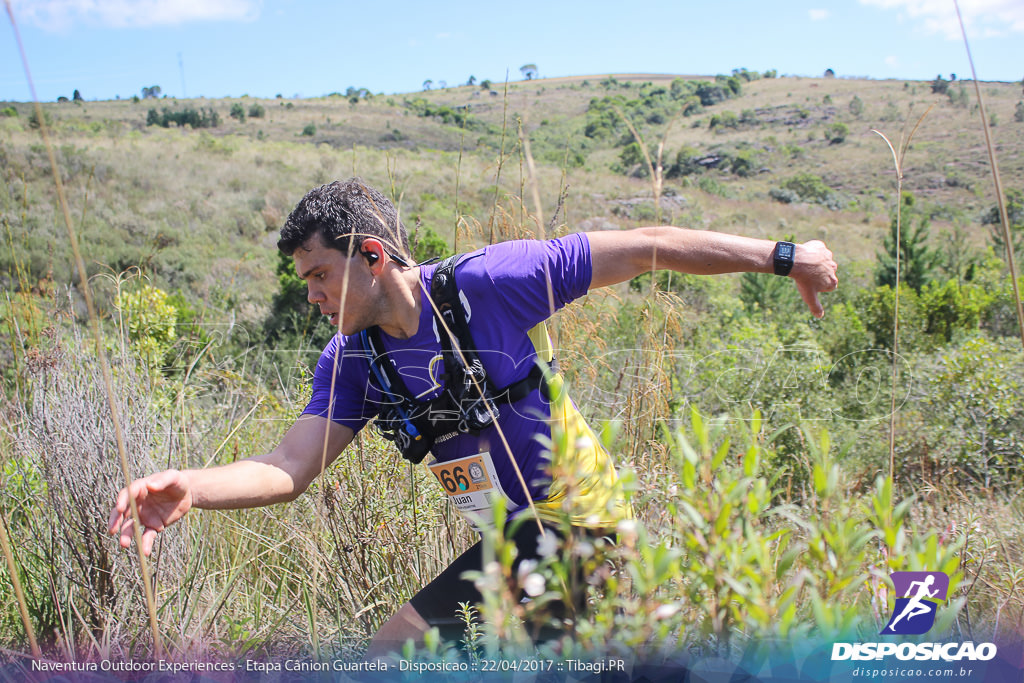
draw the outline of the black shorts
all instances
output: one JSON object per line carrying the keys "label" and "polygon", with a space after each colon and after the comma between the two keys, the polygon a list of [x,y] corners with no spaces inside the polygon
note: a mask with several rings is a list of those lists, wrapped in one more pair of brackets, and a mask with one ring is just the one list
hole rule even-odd
{"label": "black shorts", "polygon": [[[465,621],[459,618],[457,612],[461,603],[475,604],[482,601],[482,596],[472,581],[461,577],[466,571],[481,571],[483,567],[483,540],[472,546],[457,558],[431,582],[411,598],[410,602],[419,614],[433,627],[437,627],[446,640],[456,640],[466,628]],[[529,559],[539,560],[538,546],[540,531],[535,521],[527,521],[506,528],[506,538],[514,542],[518,551],[512,567],[513,577],[521,561]],[[580,610],[584,607],[585,593],[580,590],[578,595],[573,596],[573,609]],[[581,528],[573,528],[573,533],[577,532],[596,538],[602,536],[603,532]],[[552,616],[559,617],[565,613],[566,605],[552,605]],[[563,531],[545,525],[545,533],[553,533],[560,538],[564,537]],[[583,586],[583,581],[576,581],[576,586]]]}

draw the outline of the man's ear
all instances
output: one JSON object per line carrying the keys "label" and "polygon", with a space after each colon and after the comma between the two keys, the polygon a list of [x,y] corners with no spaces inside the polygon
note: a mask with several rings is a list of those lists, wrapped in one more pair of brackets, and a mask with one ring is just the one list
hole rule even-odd
{"label": "man's ear", "polygon": [[372,238],[364,239],[360,247],[360,256],[365,259],[371,271],[371,274],[375,276],[379,274],[383,268],[385,261],[386,252],[382,244],[379,240]]}

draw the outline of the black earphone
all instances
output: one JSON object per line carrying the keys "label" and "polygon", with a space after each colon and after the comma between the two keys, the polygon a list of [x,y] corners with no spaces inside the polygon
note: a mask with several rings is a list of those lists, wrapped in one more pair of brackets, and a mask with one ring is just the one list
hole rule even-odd
{"label": "black earphone", "polygon": [[366,251],[361,252],[368,262],[369,265],[373,265],[375,263],[379,260],[379,255],[372,252]]}

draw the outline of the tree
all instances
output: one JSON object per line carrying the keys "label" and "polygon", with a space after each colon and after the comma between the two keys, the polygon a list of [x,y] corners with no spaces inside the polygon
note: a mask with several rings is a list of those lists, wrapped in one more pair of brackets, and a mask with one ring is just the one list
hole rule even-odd
{"label": "tree", "polygon": [[645,162],[644,152],[639,143],[633,141],[624,147],[619,158],[619,164],[613,166],[613,170],[628,175],[635,177],[647,177],[649,174]]}
{"label": "tree", "polygon": [[477,81],[474,75],[471,75],[468,80],[466,84],[468,86],[475,86]]}
{"label": "tree", "polygon": [[72,101],[76,102],[82,102],[83,98],[79,90],[75,89],[73,93]]}
{"label": "tree", "polygon": [[835,77],[835,73],[833,69],[831,68],[827,68],[824,73],[824,77],[827,78],[833,78]]}
{"label": "tree", "polygon": [[526,64],[522,66],[521,65],[520,70],[526,80],[532,80],[538,77],[538,67],[534,64]]}
{"label": "tree", "polygon": [[946,81],[940,73],[931,84],[931,90],[933,94],[946,94],[949,87],[949,81]]}
{"label": "tree", "polygon": [[[931,222],[924,216],[919,216],[915,228],[911,225],[913,221],[908,219],[900,231],[899,249],[900,259],[900,281],[919,293],[932,278],[933,272],[941,257],[940,252],[926,245]],[[885,253],[878,253],[878,267],[876,271],[876,284],[884,286],[896,287],[896,248],[897,220],[894,216],[891,222],[889,235],[885,238],[884,245]],[[913,196],[906,192],[904,199],[905,207],[913,204]]]}
{"label": "tree", "polygon": [[147,87],[143,87],[141,91],[143,99],[156,99],[161,95],[162,91],[161,87],[158,85]]}
{"label": "tree", "polygon": [[[1015,188],[1009,188],[1005,193],[1007,216],[1015,252],[1024,251],[1024,192]],[[996,254],[1005,259],[1006,253],[1004,234],[1001,217],[998,205],[994,205],[981,216],[981,224],[989,226],[990,239]]]}
{"label": "tree", "polygon": [[246,112],[243,105],[237,102],[231,106],[229,114],[230,117],[235,118],[241,123],[244,123],[246,119]]}
{"label": "tree", "polygon": [[480,82],[480,86],[481,90],[488,91],[492,88],[492,83],[489,79],[485,79]]}
{"label": "tree", "polygon": [[434,82],[430,79],[428,79],[423,82],[423,89],[426,90],[430,90]]}
{"label": "tree", "polygon": [[285,349],[323,348],[336,331],[320,313],[317,306],[308,302],[306,283],[296,275],[293,259],[279,252],[277,270],[278,290],[273,297],[269,313],[264,321],[263,330],[267,343]]}

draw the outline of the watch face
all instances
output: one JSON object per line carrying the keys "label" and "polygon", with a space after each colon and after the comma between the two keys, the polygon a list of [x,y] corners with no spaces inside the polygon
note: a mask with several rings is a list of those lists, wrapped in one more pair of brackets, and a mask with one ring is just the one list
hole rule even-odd
{"label": "watch face", "polygon": [[794,245],[790,243],[784,243],[780,242],[778,245],[777,256],[780,260],[792,260],[794,253]]}

